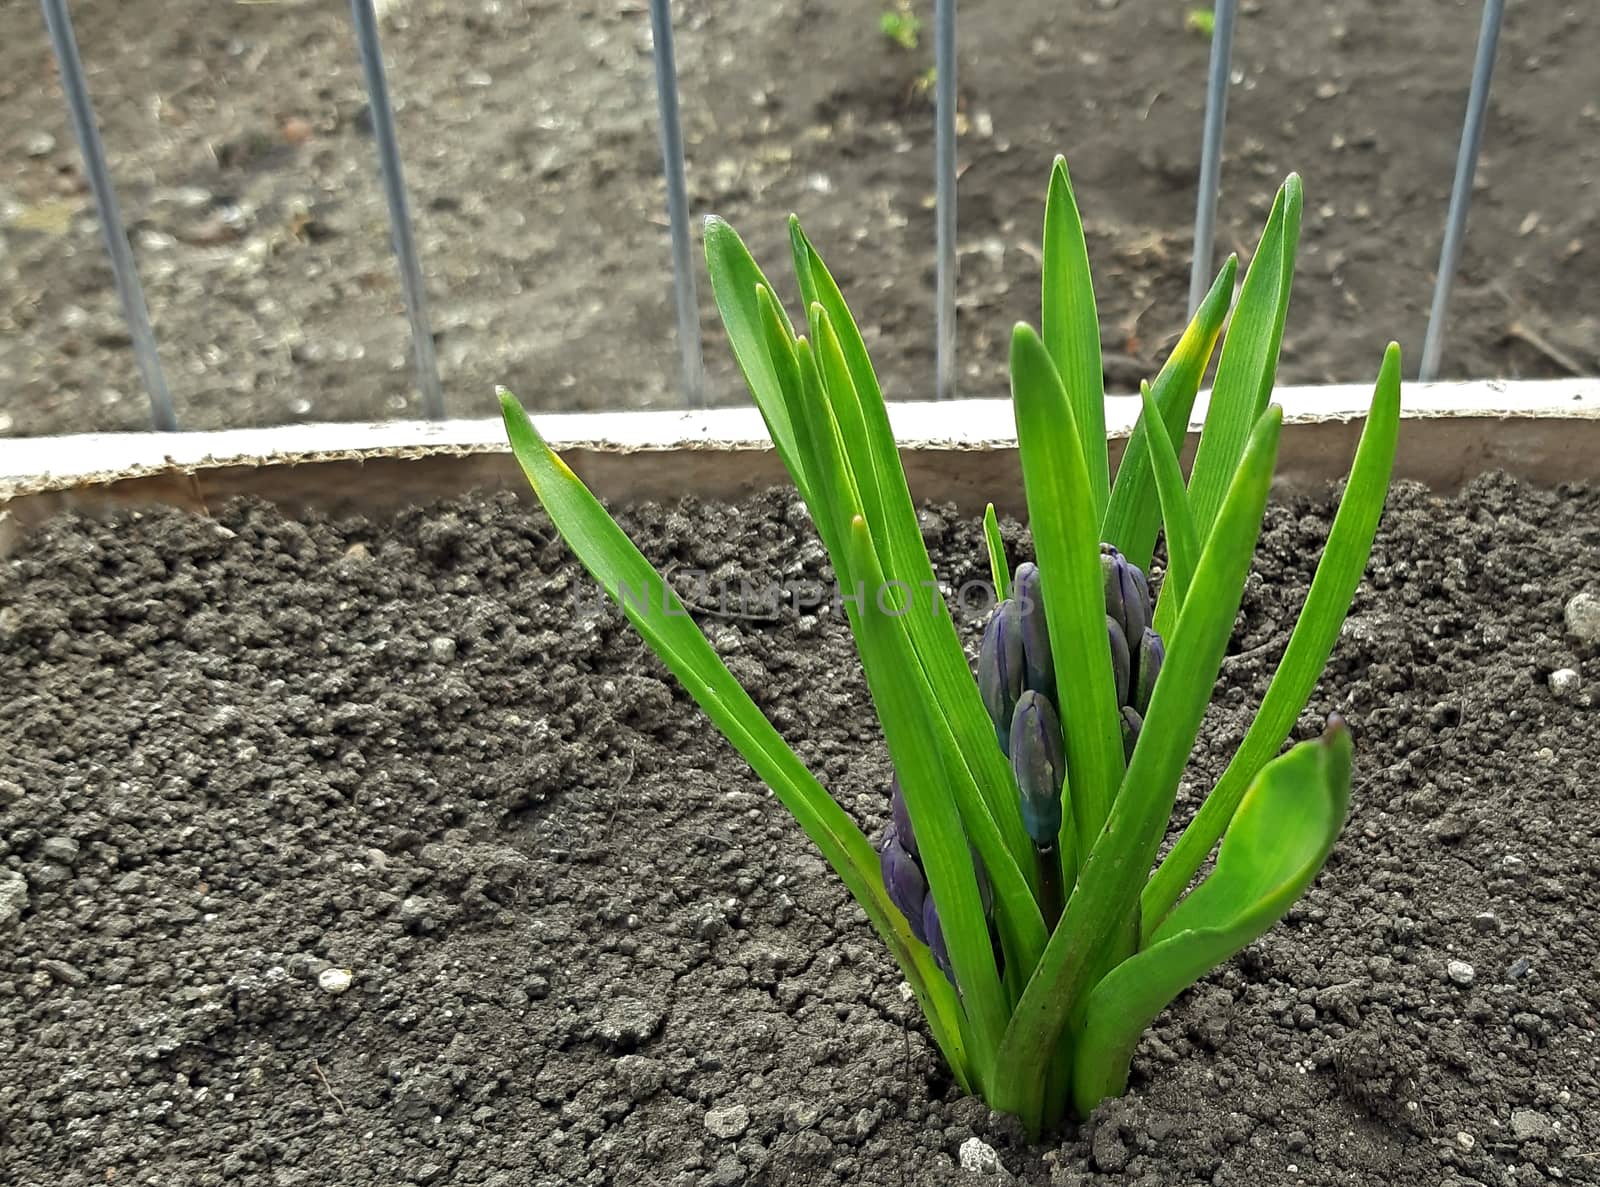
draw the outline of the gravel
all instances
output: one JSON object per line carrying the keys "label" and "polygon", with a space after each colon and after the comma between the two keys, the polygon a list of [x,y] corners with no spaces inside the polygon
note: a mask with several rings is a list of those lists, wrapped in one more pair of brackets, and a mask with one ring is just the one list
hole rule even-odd
{"label": "gravel", "polygon": [[28,882],[24,876],[14,871],[0,869],[0,927],[6,927],[17,922],[28,906],[30,900]]}
{"label": "gravel", "polygon": [[1564,616],[1567,629],[1581,641],[1590,645],[1600,644],[1600,596],[1584,591],[1573,596],[1565,605]]}
{"label": "gravel", "polygon": [[1457,986],[1469,987],[1474,983],[1476,976],[1474,968],[1470,963],[1460,960],[1450,960],[1447,965],[1446,971],[1448,979]]}

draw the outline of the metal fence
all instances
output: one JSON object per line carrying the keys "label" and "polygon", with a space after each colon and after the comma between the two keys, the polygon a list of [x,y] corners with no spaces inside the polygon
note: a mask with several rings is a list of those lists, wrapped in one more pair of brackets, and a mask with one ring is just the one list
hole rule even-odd
{"label": "metal fence", "polygon": [[[109,173],[66,0],[40,0],[110,260],[120,305],[157,431],[179,429],[160,359],[156,339]],[[350,0],[389,219],[390,232],[410,326],[417,386],[428,418],[442,419],[446,414],[420,258],[412,226],[402,160],[383,62],[374,0]],[[683,403],[692,408],[704,404],[705,387],[670,0],[650,0],[660,137],[667,196]],[[936,327],[936,395],[943,400],[956,394],[956,0],[935,0]],[[1505,0],[1485,0],[1419,375],[1425,381],[1436,377],[1442,357],[1451,288],[1464,236]],[[1190,293],[1191,314],[1210,283],[1237,0],[1216,0],[1197,195]]]}

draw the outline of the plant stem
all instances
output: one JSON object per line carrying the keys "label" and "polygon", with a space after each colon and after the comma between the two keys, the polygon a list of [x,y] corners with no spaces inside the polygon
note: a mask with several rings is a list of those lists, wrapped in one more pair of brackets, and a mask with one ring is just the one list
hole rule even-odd
{"label": "plant stem", "polygon": [[1040,886],[1040,908],[1047,934],[1052,931],[1060,917],[1063,905],[1061,867],[1060,856],[1055,845],[1036,849]]}

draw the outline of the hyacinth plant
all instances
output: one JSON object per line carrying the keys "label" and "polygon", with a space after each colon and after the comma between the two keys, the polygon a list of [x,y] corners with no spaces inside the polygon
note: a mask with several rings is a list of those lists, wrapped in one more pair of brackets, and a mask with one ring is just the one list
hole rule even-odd
{"label": "hyacinth plant", "polygon": [[[991,506],[984,522],[999,605],[983,636],[976,679],[933,574],[877,378],[842,293],[794,218],[789,236],[805,317],[800,334],[733,228],[708,219],[704,236],[713,291],[740,369],[826,546],[893,766],[889,824],[876,846],[798,758],[722,663],[673,591],[538,433],[514,396],[501,392],[511,448],[557,529],[650,645],[821,850],[892,952],[956,1081],[1035,1133],[1124,1090],[1140,1034],[1173,997],[1277,922],[1320,871],[1346,816],[1353,746],[1342,723],[1280,754],[1327,661],[1366,563],[1388,487],[1399,423],[1399,348],[1389,345],[1342,499],[1305,603],[1253,723],[1203,804],[1158,864],[1180,782],[1229,643],[1268,499],[1283,416],[1269,401],[1289,297],[1303,196],[1294,175],[1282,187],[1235,301],[1236,260],[1229,260],[1155,380],[1141,390],[1142,411],[1113,482],[1106,441],[1101,342],[1083,229],[1064,161],[1056,160],[1048,189],[1043,240],[1042,333],[1019,323],[1011,339],[1010,371],[1019,456],[1036,560],[1011,572]],[[1197,450],[1186,480],[1178,454],[1217,342],[1223,344]],[[1167,560],[1155,595],[1147,578],[1159,534]]]}

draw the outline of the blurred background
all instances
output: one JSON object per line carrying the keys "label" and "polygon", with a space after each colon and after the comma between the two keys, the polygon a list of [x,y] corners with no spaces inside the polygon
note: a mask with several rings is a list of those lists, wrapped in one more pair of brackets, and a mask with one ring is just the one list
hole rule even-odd
{"label": "blurred background", "polygon": [[[422,412],[349,5],[322,0],[79,0],[70,10],[180,426],[189,429],[417,416]],[[540,411],[681,406],[649,6],[642,0],[392,0],[377,7],[449,415],[492,416],[497,382]],[[1038,316],[1039,234],[1050,158],[1065,153],[1084,214],[1103,325],[1108,391],[1130,391],[1157,369],[1184,324],[1210,35],[1209,9],[1183,0],[965,0],[958,9],[959,381],[962,396],[1003,396],[1009,325]],[[1481,16],[1478,0],[1332,0],[1290,5],[1244,0],[1234,48],[1216,249],[1246,257],[1285,172],[1301,172],[1307,194],[1298,274],[1279,382],[1370,381],[1388,339],[1399,339],[1416,374]],[[680,0],[673,7],[691,212],[729,217],[772,276],[788,279],[785,215],[797,211],[851,300],[891,398],[931,398],[934,372],[933,0]],[[1546,0],[1508,5],[1442,367],[1444,377],[1547,377],[1600,372],[1600,5]],[[151,423],[38,4],[5,0],[0,90],[0,436],[143,429]],[[700,273],[709,403],[745,401]]]}

